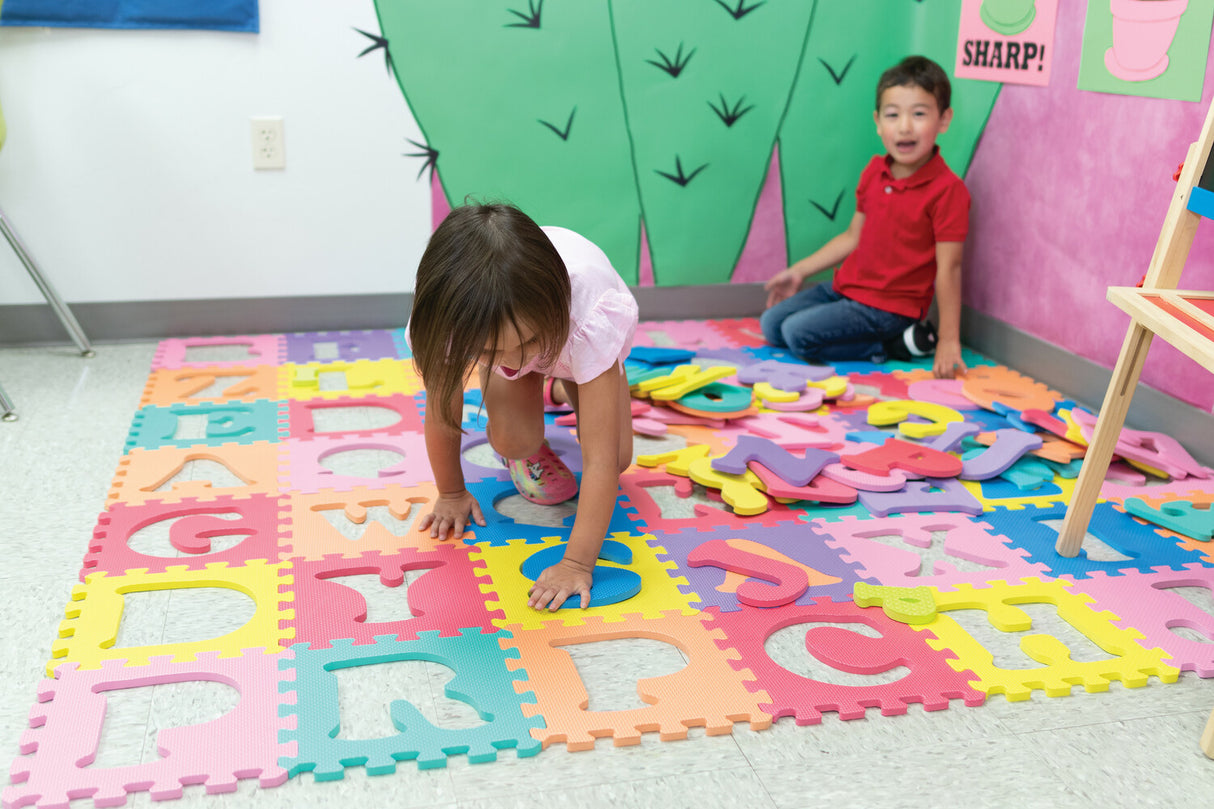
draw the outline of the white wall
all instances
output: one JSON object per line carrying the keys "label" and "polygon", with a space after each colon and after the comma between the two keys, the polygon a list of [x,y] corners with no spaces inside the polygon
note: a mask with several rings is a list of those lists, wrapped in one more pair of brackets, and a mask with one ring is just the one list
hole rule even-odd
{"label": "white wall", "polygon": [[[8,124],[8,142],[0,153],[0,204],[63,297],[70,302],[88,302],[408,292],[430,229],[429,176],[416,179],[421,161],[401,155],[415,150],[405,139],[423,140],[396,84],[385,70],[382,49],[360,59],[355,56],[371,42],[352,28],[379,33],[372,0],[261,0],[260,35],[199,32],[0,28],[0,99]],[[253,171],[248,119],[261,115],[281,115],[285,120],[286,171]],[[43,300],[12,252],[0,239],[0,305]]]}

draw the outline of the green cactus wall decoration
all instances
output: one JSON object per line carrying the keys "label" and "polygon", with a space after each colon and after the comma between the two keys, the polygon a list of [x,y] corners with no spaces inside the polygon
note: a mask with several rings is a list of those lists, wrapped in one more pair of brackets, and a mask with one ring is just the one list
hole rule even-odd
{"label": "green cactus wall decoration", "polygon": [[[448,202],[457,206],[467,197],[511,200],[542,223],[574,228],[600,245],[629,284],[639,283],[643,221],[656,285],[666,286],[730,281],[749,235],[785,233],[789,257],[804,256],[844,227],[851,215],[856,178],[868,158],[881,148],[872,123],[874,88],[880,72],[908,53],[924,53],[951,69],[962,0],[511,0],[376,0],[382,36],[360,32],[373,41],[362,53],[381,49],[426,140],[410,153],[439,171]],[[998,90],[996,83],[955,81],[953,126],[940,142],[948,163],[963,175]],[[751,222],[775,147],[779,158],[785,222]]]}

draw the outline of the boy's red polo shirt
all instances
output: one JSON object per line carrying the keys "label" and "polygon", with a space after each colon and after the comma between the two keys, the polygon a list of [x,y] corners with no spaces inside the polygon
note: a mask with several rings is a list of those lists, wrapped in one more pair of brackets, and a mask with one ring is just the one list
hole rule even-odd
{"label": "boy's red polo shirt", "polygon": [[896,180],[890,172],[892,156],[874,156],[861,175],[856,191],[857,209],[865,218],[858,245],[846,258],[834,277],[833,288],[847,297],[878,309],[920,319],[926,314],[934,293],[937,242],[963,242],[967,236],[970,196],[962,180],[956,176],[941,158],[937,148],[931,159],[910,177]]}

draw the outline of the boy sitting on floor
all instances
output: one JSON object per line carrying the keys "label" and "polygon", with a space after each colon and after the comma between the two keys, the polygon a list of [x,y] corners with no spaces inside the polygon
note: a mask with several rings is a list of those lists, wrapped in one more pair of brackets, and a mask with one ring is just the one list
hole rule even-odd
{"label": "boy sitting on floor", "polygon": [[[883,73],[878,84],[874,122],[887,154],[873,157],[861,175],[856,192],[856,211],[847,229],[813,253],[767,281],[767,307],[760,320],[766,341],[812,363],[858,360],[910,359],[935,353],[933,372],[938,379],[966,373],[960,347],[961,263],[971,198],[964,184],[941,159],[935,138],[947,130],[953,116],[949,78],[940,66],[925,57],[911,56]],[[804,278],[841,263],[833,279],[798,292]],[[939,336],[925,317],[934,294],[938,297]]]}

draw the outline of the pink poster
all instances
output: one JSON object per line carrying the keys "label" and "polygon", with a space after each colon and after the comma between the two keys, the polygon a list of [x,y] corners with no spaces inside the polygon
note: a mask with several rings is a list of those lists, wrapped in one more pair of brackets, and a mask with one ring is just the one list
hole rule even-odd
{"label": "pink poster", "polygon": [[1052,61],[1054,32],[1058,0],[962,0],[955,72],[957,78],[1043,86],[1048,85]]}

